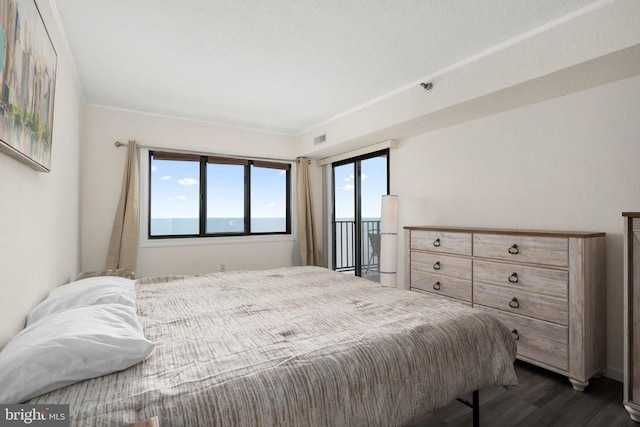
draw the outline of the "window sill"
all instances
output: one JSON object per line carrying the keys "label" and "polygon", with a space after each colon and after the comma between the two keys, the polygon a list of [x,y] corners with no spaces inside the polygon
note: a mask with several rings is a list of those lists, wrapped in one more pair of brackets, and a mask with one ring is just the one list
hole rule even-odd
{"label": "window sill", "polygon": [[151,239],[145,238],[140,240],[140,248],[167,247],[203,246],[238,244],[248,244],[270,242],[293,242],[296,237],[292,234],[288,235],[258,235],[211,237],[183,238],[179,238],[173,239],[169,238],[161,239]]}

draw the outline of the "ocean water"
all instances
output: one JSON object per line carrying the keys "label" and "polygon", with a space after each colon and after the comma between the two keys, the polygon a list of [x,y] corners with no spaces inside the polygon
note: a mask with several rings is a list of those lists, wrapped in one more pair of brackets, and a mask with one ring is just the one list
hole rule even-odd
{"label": "ocean water", "polygon": [[[151,236],[176,235],[189,235],[198,234],[199,230],[199,222],[198,218],[151,218]],[[243,218],[207,218],[207,222],[206,229],[207,233],[242,233],[244,230]],[[252,232],[286,232],[286,220],[283,216],[282,218],[255,218],[251,220],[251,228]]]}

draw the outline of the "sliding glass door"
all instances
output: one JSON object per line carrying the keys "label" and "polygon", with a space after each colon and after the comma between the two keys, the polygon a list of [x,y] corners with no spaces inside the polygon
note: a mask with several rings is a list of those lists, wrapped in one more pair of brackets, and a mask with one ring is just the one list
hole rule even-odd
{"label": "sliding glass door", "polygon": [[338,271],[347,272],[379,282],[379,262],[381,199],[383,195],[388,194],[389,185],[388,172],[388,150],[381,151],[337,162],[333,164],[333,245],[333,268]]}

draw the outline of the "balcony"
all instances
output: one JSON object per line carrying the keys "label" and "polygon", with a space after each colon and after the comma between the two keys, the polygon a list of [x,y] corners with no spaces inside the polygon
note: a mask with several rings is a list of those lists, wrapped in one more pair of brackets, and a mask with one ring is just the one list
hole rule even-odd
{"label": "balcony", "polygon": [[[333,222],[335,241],[334,249],[335,261],[334,265],[336,271],[355,274],[356,270],[356,254],[354,242],[356,241],[356,223],[352,220],[341,220]],[[379,249],[380,219],[361,220],[361,231],[360,235],[362,239],[360,260],[361,272],[362,277],[379,283]],[[377,243],[376,236],[378,237]]]}

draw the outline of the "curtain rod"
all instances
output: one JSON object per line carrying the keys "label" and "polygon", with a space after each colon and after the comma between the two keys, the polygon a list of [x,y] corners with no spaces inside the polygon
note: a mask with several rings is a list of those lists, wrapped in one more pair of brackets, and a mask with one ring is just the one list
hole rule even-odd
{"label": "curtain rod", "polygon": [[[181,153],[199,155],[209,155],[213,156],[233,158],[244,159],[248,158],[254,160],[274,161],[289,162],[297,162],[297,159],[285,159],[262,157],[252,157],[246,156],[244,157],[231,155],[227,154],[209,153],[197,151],[173,149],[161,147],[157,147],[138,144],[136,147],[145,149],[162,151],[174,153]],[[129,144],[118,141],[115,141],[114,144],[117,147],[125,147]]]}

